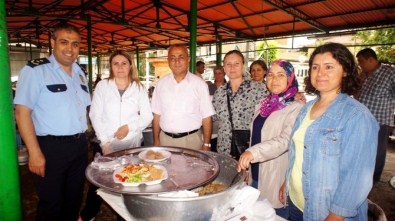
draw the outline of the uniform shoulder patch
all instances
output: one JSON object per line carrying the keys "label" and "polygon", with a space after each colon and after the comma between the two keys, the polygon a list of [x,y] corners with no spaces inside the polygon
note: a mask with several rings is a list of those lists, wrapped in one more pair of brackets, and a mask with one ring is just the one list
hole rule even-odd
{"label": "uniform shoulder patch", "polygon": [[46,58],[38,58],[40,59],[36,59],[28,61],[27,65],[33,68],[40,65],[50,63],[50,61]]}

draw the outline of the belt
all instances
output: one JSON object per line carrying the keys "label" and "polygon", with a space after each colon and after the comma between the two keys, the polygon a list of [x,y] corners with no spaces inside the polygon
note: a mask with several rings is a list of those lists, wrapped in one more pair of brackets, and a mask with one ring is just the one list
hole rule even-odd
{"label": "belt", "polygon": [[68,140],[76,140],[80,139],[80,137],[85,135],[85,133],[80,133],[72,135],[59,136],[51,135],[41,136],[37,136],[39,139],[44,140],[65,140],[63,141]]}
{"label": "belt", "polygon": [[200,129],[195,129],[197,130],[188,131],[190,132],[178,133],[171,133],[163,131],[165,134],[173,138],[181,138],[191,134],[195,133]]}

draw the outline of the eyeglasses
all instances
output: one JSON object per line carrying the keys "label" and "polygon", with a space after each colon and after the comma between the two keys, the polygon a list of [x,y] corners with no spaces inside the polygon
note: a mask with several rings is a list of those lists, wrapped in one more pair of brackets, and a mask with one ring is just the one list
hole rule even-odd
{"label": "eyeglasses", "polygon": [[179,57],[175,56],[171,56],[167,59],[171,62],[174,63],[178,61],[180,62],[184,62],[187,58],[188,57],[182,56],[177,56]]}

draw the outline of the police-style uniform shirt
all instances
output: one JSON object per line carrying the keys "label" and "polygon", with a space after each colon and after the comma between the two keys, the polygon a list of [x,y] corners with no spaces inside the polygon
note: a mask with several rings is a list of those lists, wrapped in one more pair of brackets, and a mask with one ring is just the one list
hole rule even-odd
{"label": "police-style uniform shirt", "polygon": [[32,118],[35,129],[36,135],[40,136],[51,135],[59,136],[72,135],[84,132],[87,128],[87,106],[89,106],[91,101],[84,70],[75,62],[72,65],[72,78],[60,66],[52,54],[48,59],[45,58],[29,61],[27,65],[21,70],[18,81],[16,93],[14,101],[15,104],[24,105],[32,110]]}

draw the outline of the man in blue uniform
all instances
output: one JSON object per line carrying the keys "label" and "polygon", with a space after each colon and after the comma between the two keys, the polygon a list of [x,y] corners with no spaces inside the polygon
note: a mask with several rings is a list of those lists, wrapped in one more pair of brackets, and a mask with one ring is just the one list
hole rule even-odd
{"label": "man in blue uniform", "polygon": [[29,152],[29,169],[32,173],[39,198],[36,220],[77,220],[83,193],[83,187],[85,179],[85,170],[87,163],[87,140],[84,132],[87,128],[87,108],[90,104],[90,96],[84,71],[75,61],[79,53],[80,41],[80,34],[77,28],[68,24],[62,24],[55,28],[51,42],[53,53],[49,58],[38,59],[31,61],[22,69],[20,73],[14,102],[16,106],[15,115],[19,131]]}

